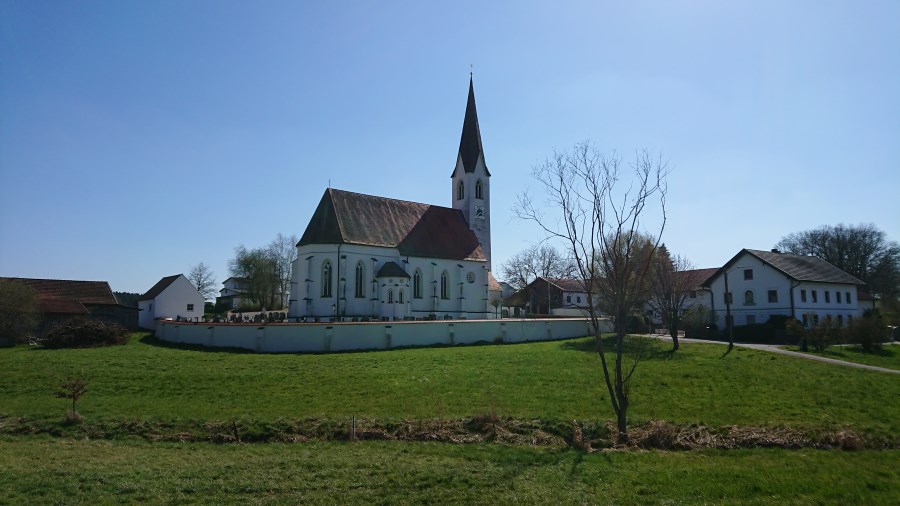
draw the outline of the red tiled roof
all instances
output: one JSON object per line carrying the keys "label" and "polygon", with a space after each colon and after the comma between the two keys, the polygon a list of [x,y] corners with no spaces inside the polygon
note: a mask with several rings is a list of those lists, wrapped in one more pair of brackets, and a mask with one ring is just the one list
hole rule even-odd
{"label": "red tiled roof", "polygon": [[34,290],[37,294],[41,311],[45,313],[87,313],[85,305],[118,305],[118,302],[106,281],[54,280],[50,279],[18,278],[5,278],[1,279],[17,282]]}
{"label": "red tiled roof", "polygon": [[500,284],[494,276],[492,272],[488,271],[488,290],[493,292],[502,291],[502,288]]}
{"label": "red tiled roof", "polygon": [[169,276],[163,278],[159,281],[139,299],[140,301],[151,300],[157,297],[161,293],[178,278],[181,274]]}
{"label": "red tiled roof", "polygon": [[555,278],[544,278],[544,279],[560,288],[563,292],[578,292],[587,293],[585,281],[575,279]]}
{"label": "red tiled roof", "polygon": [[696,269],[681,271],[677,273],[680,276],[690,277],[693,282],[693,288],[699,288],[705,284],[719,269],[717,268],[706,268],[702,269]]}
{"label": "red tiled roof", "polygon": [[454,209],[338,190],[329,188],[325,192],[298,245],[317,244],[353,244],[397,248],[401,255],[408,256],[485,261],[485,255],[475,235],[469,228],[461,211]]}

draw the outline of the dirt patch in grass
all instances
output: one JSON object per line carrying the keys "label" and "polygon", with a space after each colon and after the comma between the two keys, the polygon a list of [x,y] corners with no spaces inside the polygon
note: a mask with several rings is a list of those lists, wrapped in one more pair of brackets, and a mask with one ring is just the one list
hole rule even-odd
{"label": "dirt patch in grass", "polygon": [[610,422],[591,422],[527,419],[481,415],[466,419],[426,419],[422,420],[338,419],[310,418],[298,420],[263,421],[243,419],[208,421],[170,421],[116,420],[93,423],[71,424],[0,415],[0,435],[65,437],[107,440],[132,439],[159,441],[230,443],[297,443],[309,441],[400,441],[463,444],[493,443],[518,446],[573,447],[587,452],[603,450],[654,449],[681,451],[709,449],[779,448],[786,449],[814,448],[851,450],[900,448],[900,438],[870,435],[850,429],[832,430],[808,430],[786,427],[751,427],[733,426],[715,427],[655,420],[631,427],[629,431],[630,441],[625,444],[616,444],[614,425]]}

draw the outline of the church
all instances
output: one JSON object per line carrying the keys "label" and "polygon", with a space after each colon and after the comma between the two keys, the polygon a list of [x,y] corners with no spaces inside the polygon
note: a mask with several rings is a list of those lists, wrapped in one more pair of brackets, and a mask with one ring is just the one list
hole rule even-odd
{"label": "church", "polygon": [[288,316],[292,319],[319,321],[332,318],[346,320],[486,319],[494,317],[500,297],[500,286],[491,274],[490,195],[490,174],[485,161],[471,76],[458,156],[451,178],[451,208],[356,193],[330,188],[326,190],[297,245],[297,259],[293,264]]}

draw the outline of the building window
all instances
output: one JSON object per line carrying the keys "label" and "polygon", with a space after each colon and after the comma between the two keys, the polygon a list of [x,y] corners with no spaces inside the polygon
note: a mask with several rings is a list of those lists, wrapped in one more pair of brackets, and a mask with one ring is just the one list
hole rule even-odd
{"label": "building window", "polygon": [[851,303],[851,296],[849,291],[847,292],[846,293],[846,303],[849,304]]}
{"label": "building window", "polygon": [[481,180],[480,179],[476,181],[475,193],[475,197],[478,199],[483,199],[483,185]]}
{"label": "building window", "polygon": [[744,276],[744,280],[753,280],[753,270],[751,269],[745,269],[743,272]]}
{"label": "building window", "polygon": [[364,298],[366,294],[365,293],[365,268],[363,262],[359,261],[356,267],[355,278],[355,298]]}
{"label": "building window", "polygon": [[751,290],[747,290],[744,294],[744,305],[755,305],[755,299],[754,294]]}
{"label": "building window", "polygon": [[390,304],[392,304],[394,302],[393,291],[394,290],[390,289],[388,291],[388,298],[387,302]]}
{"label": "building window", "polygon": [[332,297],[332,266],[330,260],[324,260],[322,268],[322,278],[321,280],[322,284],[321,295],[323,297]]}
{"label": "building window", "polygon": [[812,302],[815,303],[817,302],[817,292],[816,290],[812,290],[811,293]]}
{"label": "building window", "polygon": [[194,304],[187,304],[187,311],[193,311],[194,309]]}
{"label": "building window", "polygon": [[449,285],[448,274],[445,270],[441,275],[440,282],[440,299],[449,299]]}
{"label": "building window", "polygon": [[398,302],[401,304],[405,303],[404,302],[404,293],[402,289],[398,291]]}
{"label": "building window", "polygon": [[571,303],[571,295],[567,295],[566,297],[566,301],[567,303]]}
{"label": "building window", "polygon": [[461,200],[464,199],[464,181],[460,180],[457,185],[457,200]]}
{"label": "building window", "polygon": [[752,325],[756,324],[756,319],[755,315],[747,315],[746,317],[746,321],[747,325]]}
{"label": "building window", "polygon": [[778,295],[777,290],[768,290],[768,302],[771,303],[777,303],[778,301]]}
{"label": "building window", "polygon": [[732,304],[733,302],[732,292],[727,292],[725,293],[724,294],[724,302],[727,306],[727,304]]}
{"label": "building window", "polygon": [[807,297],[806,290],[801,290],[800,293],[801,302],[803,302],[803,303],[807,302]]}
{"label": "building window", "polygon": [[828,290],[824,291],[824,297],[825,303],[830,303],[830,291],[826,291]]}
{"label": "building window", "polygon": [[835,292],[836,296],[836,303],[840,304],[841,302],[842,304],[842,294],[839,290]]}
{"label": "building window", "polygon": [[416,270],[413,277],[413,296],[418,299],[422,298],[422,275],[421,270],[417,269]]}
{"label": "building window", "polygon": [[579,295],[577,296],[576,297],[576,301],[577,303],[581,303],[581,296]]}
{"label": "building window", "polygon": [[837,315],[837,321],[838,327],[843,327],[843,315]]}
{"label": "building window", "polygon": [[807,312],[802,315],[802,320],[804,328],[809,326],[809,320]]}
{"label": "building window", "polygon": [[819,318],[818,314],[813,313],[813,322],[814,326],[818,326],[819,324]]}

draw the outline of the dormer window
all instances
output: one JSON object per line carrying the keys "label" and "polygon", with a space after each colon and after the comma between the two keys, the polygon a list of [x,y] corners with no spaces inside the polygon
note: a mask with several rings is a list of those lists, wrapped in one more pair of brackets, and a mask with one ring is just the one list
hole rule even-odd
{"label": "dormer window", "polygon": [[460,180],[457,185],[457,200],[463,200],[465,195],[464,184],[465,183],[461,180]]}
{"label": "dormer window", "polygon": [[475,192],[475,197],[478,199],[483,199],[483,184],[481,180],[480,179],[476,181]]}

